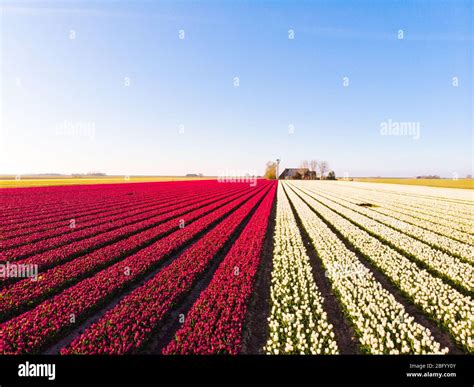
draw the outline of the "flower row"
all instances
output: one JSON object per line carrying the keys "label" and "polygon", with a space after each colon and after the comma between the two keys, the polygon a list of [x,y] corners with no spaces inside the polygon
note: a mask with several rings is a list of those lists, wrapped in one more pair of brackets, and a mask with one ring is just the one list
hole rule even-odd
{"label": "flower row", "polygon": [[[184,214],[203,205],[232,194],[232,192],[225,192],[222,194],[213,196],[209,199],[202,201],[198,199],[191,205],[190,203],[177,205],[173,208],[165,209],[160,216],[153,216],[148,219],[137,222],[124,227],[118,228],[87,238],[67,244],[42,252],[21,260],[21,263],[39,265],[39,271],[52,267],[81,255],[95,250],[101,247],[119,240],[141,231],[149,228],[180,214]],[[0,279],[0,284],[2,283],[4,279]]]}
{"label": "flower row", "polygon": [[133,203],[126,207],[124,206],[116,207],[115,211],[103,211],[98,214],[86,215],[86,218],[81,219],[72,217],[66,220],[58,221],[53,221],[46,227],[42,225],[36,228],[32,227],[27,234],[12,236],[5,234],[2,243],[2,248],[6,249],[10,249],[18,247],[22,245],[38,242],[44,243],[47,239],[63,236],[71,241],[81,237],[81,232],[87,228],[92,234],[96,234],[96,229],[105,225],[109,227],[119,221],[135,216],[143,214],[147,214],[156,209],[160,209],[174,204],[174,200],[169,197],[165,197],[137,203]]}
{"label": "flower row", "polygon": [[[353,192],[354,188],[363,198],[377,198],[388,203],[397,208],[409,213],[421,214],[429,216],[436,216],[433,220],[450,226],[461,227],[461,231],[472,232],[473,224],[471,204],[460,203],[455,201],[447,201],[440,197],[426,196],[427,195],[417,196],[401,192],[399,193],[401,186],[391,184],[389,189],[384,189],[380,190],[373,187],[365,187],[349,185],[350,188],[346,191],[346,183],[343,187],[338,183],[334,185],[330,184],[327,188],[339,191],[348,192]],[[416,187],[422,192],[426,192],[426,187]],[[441,196],[443,194],[437,189],[436,194]]]}
{"label": "flower row", "polygon": [[[6,219],[0,217],[0,226],[4,232],[12,232],[16,230],[23,233],[32,227],[39,226],[47,227],[51,221],[62,220],[62,221],[80,217],[91,213],[100,214],[103,210],[113,209],[129,203],[139,203],[151,199],[162,197],[178,198],[184,194],[195,192],[210,192],[221,188],[225,185],[212,181],[204,181],[200,182],[176,182],[172,184],[166,183],[140,183],[90,186],[86,186],[76,195],[70,196],[63,193],[62,187],[42,187],[41,191],[49,192],[49,194],[37,195],[31,193],[31,188],[23,189],[22,196],[26,196],[34,205],[30,210],[24,205],[15,201],[10,195],[6,194],[0,197],[0,203],[4,207],[14,205],[18,213],[13,217]],[[232,184],[233,188],[246,188],[249,184],[238,183]],[[9,192],[15,189],[10,189]]]}
{"label": "flower row", "polygon": [[221,249],[227,240],[262,198],[269,191],[265,188],[236,210],[200,239],[169,265],[144,284],[134,290],[120,301],[114,308],[109,310],[103,317],[73,341],[69,347],[62,349],[61,354],[121,354],[133,352],[142,348],[150,339],[153,333],[162,323],[164,318],[173,306],[192,289],[198,279],[209,267],[214,257]]}
{"label": "flower row", "polygon": [[[474,231],[472,227],[462,232],[458,217],[455,221],[443,221],[440,217],[439,210],[433,207],[431,215],[420,213],[411,208],[407,209],[403,209],[403,202],[391,200],[385,196],[377,195],[350,190],[342,190],[338,188],[329,186],[322,190],[318,188],[317,193],[326,192],[332,196],[336,196],[355,204],[359,204],[365,202],[369,202],[376,205],[370,208],[371,211],[392,217],[400,220],[412,226],[417,226],[422,229],[436,233],[446,238],[470,245],[474,245],[474,236],[468,232]],[[307,187],[312,190],[317,187]],[[359,206],[360,209],[364,208]]]}
{"label": "flower row", "polygon": [[[58,236],[40,240],[35,243],[24,245],[11,249],[3,250],[1,256],[3,261],[23,259],[29,256],[47,251],[51,251],[52,249],[66,245],[102,234],[111,231],[124,229],[128,226],[134,227],[141,222],[144,222],[157,216],[179,208],[184,208],[194,203],[198,203],[202,198],[198,195],[191,195],[191,198],[187,197],[183,200],[165,202],[153,205],[147,208],[138,210],[136,215],[132,216],[126,216],[122,215],[121,219],[114,221],[114,217],[103,219],[100,225],[84,229],[76,230],[73,228]],[[207,196],[214,196],[214,193]]]}
{"label": "flower row", "polygon": [[255,195],[254,189],[249,194],[230,203],[192,223],[188,226],[180,229],[136,253],[65,290],[61,293],[45,301],[33,309],[18,316],[0,325],[1,334],[0,341],[0,353],[7,354],[38,353],[48,345],[56,341],[82,321],[94,313],[106,302],[151,271],[165,258],[179,249],[221,218]]}
{"label": "flower row", "polygon": [[80,191],[74,190],[68,193],[64,191],[63,187],[42,187],[37,189],[31,188],[20,190],[20,196],[25,200],[18,200],[12,195],[2,195],[0,201],[5,207],[14,206],[10,213],[5,212],[0,219],[0,224],[10,231],[20,227],[26,219],[30,225],[45,223],[52,218],[62,217],[66,213],[79,217],[84,211],[93,211],[116,206],[128,202],[152,198],[163,193],[167,193],[172,196],[179,193],[183,189],[189,188],[182,184],[166,186],[160,185],[133,184],[135,185],[103,185],[99,187],[95,186],[84,186]]}
{"label": "flower row", "polygon": [[277,210],[274,240],[273,265],[271,284],[271,310],[269,318],[269,337],[264,349],[267,354],[335,354],[339,352],[332,325],[328,323],[327,316],[323,306],[323,299],[315,283],[310,263],[294,216],[281,184],[279,184],[277,195]]}
{"label": "flower row", "polygon": [[434,247],[459,257],[463,260],[474,261],[473,250],[474,246],[454,240],[447,236],[432,231],[426,228],[431,226],[425,224],[420,220],[417,225],[404,221],[397,213],[385,214],[377,211],[377,208],[367,208],[357,205],[361,202],[346,195],[342,196],[332,192],[329,194],[325,192],[311,190],[311,192],[315,192],[322,196],[343,206],[367,216],[372,219],[380,222],[403,233],[413,237]]}
{"label": "flower row", "polygon": [[263,245],[268,226],[269,218],[275,195],[276,185],[275,183],[270,192],[265,198],[252,217],[216,271],[210,283],[200,296],[186,316],[184,323],[177,332],[173,340],[164,350],[163,354],[238,354],[241,350],[241,339],[243,326],[248,306],[254,287],[255,277],[260,264]]}
{"label": "flower row", "polygon": [[[349,219],[365,230],[385,241],[389,244],[403,252],[409,257],[421,262],[438,274],[447,278],[461,288],[471,292],[474,291],[474,267],[468,263],[439,250],[434,249],[427,244],[420,241],[357,212],[348,206],[344,206],[335,201],[326,199],[323,195],[317,195],[317,199],[322,203],[341,215]],[[314,193],[307,191],[307,194],[314,197]]]}
{"label": "flower row", "polygon": [[414,321],[413,317],[406,312],[404,306],[397,302],[392,294],[383,288],[375,278],[370,270],[362,264],[354,253],[346,248],[344,244],[329,228],[292,190],[287,189],[289,196],[307,232],[318,255],[322,262],[333,289],[355,329],[363,352],[373,354],[412,354],[443,353],[448,352],[447,348],[442,350],[439,343],[434,340],[429,330]]}
{"label": "flower row", "polygon": [[[133,225],[101,234],[91,238],[66,245],[56,249],[32,256],[21,261],[22,264],[31,265],[37,265],[39,273],[46,270],[65,263],[85,254],[90,254],[105,246],[107,246],[126,238],[160,225],[162,223],[179,216],[184,221],[190,211],[192,211],[215,202],[217,198],[211,198],[195,204],[196,205],[181,208],[143,222]],[[6,278],[2,277],[0,280],[0,285],[11,283],[19,280],[15,278]],[[40,281],[30,284],[28,287],[36,285],[43,279],[40,275]],[[217,199],[223,199],[229,196],[229,194],[219,196]],[[13,308],[15,307],[15,303],[10,300]],[[70,278],[65,278],[66,283]]]}
{"label": "flower row", "polygon": [[472,353],[474,342],[474,303],[472,298],[463,294],[425,270],[420,268],[413,262],[354,224],[309,196],[305,196],[305,199],[312,208],[344,236],[348,242],[371,262],[395,284],[414,304],[418,306],[430,317],[446,329],[458,343],[468,351]]}
{"label": "flower row", "polygon": [[[178,228],[184,211],[189,211],[190,207],[179,213],[171,213],[174,217],[156,226],[139,232],[127,238],[98,249],[88,254],[53,268],[41,274],[37,281],[26,279],[0,290],[0,320],[2,321],[26,308],[30,308],[46,298],[58,293],[67,286],[71,286],[87,276],[110,265],[157,240],[164,235]],[[186,225],[243,195],[239,193],[231,196],[226,195],[222,198],[203,201],[203,206],[186,213],[184,219]],[[168,218],[170,214],[165,216]]]}
{"label": "flower row", "polygon": [[171,200],[169,193],[161,193],[146,198],[142,197],[132,196],[133,200],[129,199],[123,199],[112,203],[108,203],[93,209],[88,208],[87,203],[83,203],[83,208],[73,211],[63,210],[60,215],[49,215],[45,220],[31,220],[27,218],[23,219],[22,228],[3,232],[4,240],[10,244],[14,244],[11,239],[26,236],[30,238],[37,236],[32,234],[44,233],[47,231],[60,229],[70,225],[70,220],[74,219],[76,223],[76,229],[83,228],[96,224],[100,224],[102,218],[116,215],[137,208],[137,205],[142,207],[151,204],[162,201]]}

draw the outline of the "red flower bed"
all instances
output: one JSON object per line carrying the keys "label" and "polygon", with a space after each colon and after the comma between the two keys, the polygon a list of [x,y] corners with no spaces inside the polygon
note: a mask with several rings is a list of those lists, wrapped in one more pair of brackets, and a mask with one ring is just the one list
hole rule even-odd
{"label": "red flower bed", "polygon": [[[9,225],[13,228],[20,225],[27,215],[31,223],[34,219],[47,221],[53,217],[67,213],[75,213],[79,215],[85,210],[103,208],[110,204],[112,205],[132,199],[149,198],[157,194],[178,189],[187,189],[184,183],[166,186],[157,182],[156,185],[137,184],[125,185],[112,185],[67,187],[71,189],[65,192],[64,187],[51,187],[29,188],[2,190],[2,195],[0,199],[0,203],[5,210],[0,216],[0,226]],[[6,208],[11,208],[10,212]]]}
{"label": "red flower bed", "polygon": [[[189,193],[200,191],[206,192],[218,188],[217,183],[212,181],[195,182],[153,183],[137,183],[122,185],[110,185],[67,187],[75,190],[66,193],[63,187],[48,187],[13,189],[3,190],[0,199],[0,206],[2,210],[0,217],[0,229],[3,233],[16,231],[25,232],[29,228],[35,226],[48,226],[52,220],[68,220],[75,217],[86,216],[91,213],[100,214],[107,208],[119,206],[123,203],[137,202],[165,195],[173,197]],[[5,209],[12,206],[15,212],[8,215]],[[20,192],[13,196],[12,191]],[[22,197],[19,201],[17,196]]]}
{"label": "red flower bed", "polygon": [[274,194],[274,186],[267,184],[265,188],[220,223],[203,237],[195,243],[174,261],[142,286],[136,289],[128,295],[115,307],[107,312],[98,322],[93,325],[83,334],[74,340],[70,347],[62,350],[62,354],[85,353],[92,354],[96,353],[119,354],[132,352],[141,348],[147,341],[153,331],[157,329],[169,310],[186,294],[192,289],[198,279],[209,267],[213,259],[233,233],[262,198],[270,191]]}
{"label": "red flower bed", "polygon": [[[237,208],[239,212],[247,211],[248,204],[242,205],[248,199],[254,201],[262,195],[266,185],[262,184],[256,189],[249,189],[247,194],[216,210],[185,227],[178,230],[134,254],[65,290],[61,293],[45,301],[33,309],[0,325],[0,353],[5,354],[38,353],[48,345],[57,340],[83,320],[92,314],[103,304],[151,271],[166,257],[197,236],[229,212]],[[206,244],[206,248],[212,248],[213,244]],[[177,282],[173,284],[179,289]]]}
{"label": "red flower bed", "polygon": [[[150,200],[164,192],[145,191],[131,196],[128,195],[116,194],[111,195],[105,200],[95,196],[88,195],[86,198],[82,198],[81,201],[73,205],[62,203],[61,197],[51,197],[50,200],[55,200],[55,203],[49,203],[47,208],[43,208],[40,203],[37,208],[26,210],[18,214],[12,214],[7,217],[3,216],[0,225],[4,225],[4,230],[12,233],[26,227],[47,225],[51,219],[65,220],[73,216],[79,217],[92,212],[99,213],[109,209],[115,209],[119,206],[129,203],[134,202],[138,203],[144,200]],[[36,200],[33,196],[30,200]]]}
{"label": "red flower bed", "polygon": [[[46,228],[42,225],[30,228],[28,233],[22,233],[19,235],[12,235],[8,233],[3,234],[2,248],[11,249],[23,245],[59,236],[69,236],[72,241],[81,230],[88,229],[94,232],[94,228],[100,226],[122,220],[132,216],[148,213],[152,210],[173,204],[174,200],[168,195],[167,196],[146,201],[141,201],[137,203],[132,203],[125,206],[121,205],[115,207],[115,211],[101,211],[99,217],[95,214],[88,215],[85,209],[83,213],[87,214],[82,218],[71,216],[67,219],[57,221],[52,219]],[[70,227],[70,219],[74,219],[75,224],[74,229]]]}
{"label": "red flower bed", "polygon": [[[179,227],[179,221],[183,214],[178,215],[165,222],[115,243],[108,245],[82,257],[77,258],[72,261],[53,268],[41,274],[38,280],[24,279],[0,291],[0,320],[4,321],[12,315],[28,307],[32,307],[47,297],[58,293],[67,286],[76,283],[83,278],[107,266],[145,246],[154,242],[165,234],[175,230]],[[214,198],[202,201],[202,207],[186,213],[184,218],[187,225],[212,211],[245,194],[239,190],[237,193],[232,192],[225,195],[221,194],[218,198]]]}
{"label": "red flower bed", "polygon": [[242,330],[256,275],[259,265],[270,214],[276,190],[276,184],[252,217],[246,227],[216,271],[208,287],[204,290],[187,315],[183,325],[176,334],[174,340],[164,349],[163,354],[239,354],[241,347],[241,340]]}
{"label": "red flower bed", "polygon": [[[33,244],[29,244],[10,249],[2,250],[0,261],[15,260],[21,259],[32,255],[47,251],[51,251],[52,249],[66,245],[71,246],[71,242],[79,241],[115,230],[124,230],[127,226],[136,227],[136,223],[146,221],[174,209],[188,206],[193,203],[197,202],[201,199],[194,194],[190,198],[186,197],[182,200],[177,202],[179,206],[172,202],[168,202],[156,205],[143,210],[139,210],[137,215],[124,217],[120,220],[114,220],[114,218],[105,218],[101,225],[81,230],[75,230],[69,231],[58,236],[40,240]],[[215,196],[214,192],[211,196]]]}
{"label": "red flower bed", "polygon": [[51,215],[45,220],[38,224],[34,217],[29,218],[25,216],[22,228],[3,232],[2,236],[9,245],[13,244],[10,239],[33,234],[32,237],[37,237],[37,233],[44,232],[48,230],[64,231],[64,227],[69,225],[70,219],[75,219],[76,223],[76,230],[94,225],[103,222],[102,218],[105,216],[112,216],[127,212],[148,205],[172,199],[168,193],[163,192],[159,194],[154,194],[153,197],[133,197],[133,200],[122,200],[92,208],[87,205],[89,200],[83,204],[83,208],[64,212],[64,210],[58,215]]}
{"label": "red flower bed", "polygon": [[[214,202],[217,198],[213,197],[202,202],[198,201],[193,205],[189,205],[170,212],[158,217],[142,222],[98,235],[97,236],[76,242],[21,260],[20,263],[25,264],[33,264],[38,265],[38,271],[41,272],[47,269],[51,268],[69,261],[87,253],[90,253],[104,246],[106,246],[125,238],[158,225],[176,216],[184,216],[189,212],[207,204]],[[6,283],[16,282],[16,278],[0,278],[0,286]]]}

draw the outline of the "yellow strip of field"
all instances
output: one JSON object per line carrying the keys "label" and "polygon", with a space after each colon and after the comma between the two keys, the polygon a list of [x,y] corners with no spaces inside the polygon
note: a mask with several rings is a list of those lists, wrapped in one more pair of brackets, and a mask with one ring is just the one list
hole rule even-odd
{"label": "yellow strip of field", "polygon": [[354,178],[353,181],[380,183],[392,184],[413,185],[425,186],[449,188],[474,189],[474,179],[430,179],[388,178]]}
{"label": "yellow strip of field", "polygon": [[42,178],[38,179],[22,178],[18,180],[14,179],[0,179],[0,188],[38,187],[43,186],[55,186],[76,185],[99,184],[133,183],[140,182],[151,182],[174,181],[201,180],[212,179],[211,177],[183,177],[175,176],[165,177],[128,177],[130,178],[114,176],[112,177],[82,178],[70,178],[66,177],[56,178]]}

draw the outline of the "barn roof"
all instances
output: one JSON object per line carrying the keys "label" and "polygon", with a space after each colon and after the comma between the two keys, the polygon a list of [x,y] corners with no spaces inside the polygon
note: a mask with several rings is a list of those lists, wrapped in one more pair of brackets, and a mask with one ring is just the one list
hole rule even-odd
{"label": "barn roof", "polygon": [[302,175],[304,175],[310,172],[308,168],[287,168],[280,174],[279,178],[282,178],[286,176],[292,176],[298,173]]}

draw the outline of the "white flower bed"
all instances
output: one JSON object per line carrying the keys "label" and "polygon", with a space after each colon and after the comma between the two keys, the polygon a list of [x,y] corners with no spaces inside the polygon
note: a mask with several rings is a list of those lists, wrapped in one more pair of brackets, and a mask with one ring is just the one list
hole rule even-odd
{"label": "white flower bed", "polygon": [[[463,204],[449,201],[447,202],[424,197],[418,197],[406,194],[398,194],[394,191],[381,191],[374,188],[374,184],[370,184],[364,183],[365,188],[357,187],[349,182],[324,182],[324,186],[315,182],[307,182],[309,187],[313,187],[338,192],[344,194],[355,194],[364,199],[371,200],[379,200],[385,205],[412,216],[427,218],[428,220],[471,234],[474,232],[474,225],[473,210],[474,202],[468,206]],[[417,191],[423,192],[433,188],[427,187],[416,187]],[[399,190],[401,186],[392,185],[392,190]],[[474,198],[474,196],[471,192],[471,202]],[[366,186],[373,187],[371,190]],[[376,184],[377,188],[381,184]]]}
{"label": "white flower bed", "polygon": [[274,241],[273,266],[271,285],[271,313],[269,319],[269,338],[264,349],[269,354],[337,354],[338,350],[332,326],[328,323],[326,313],[323,309],[323,299],[315,284],[312,274],[309,258],[306,254],[300,233],[286,196],[279,185],[277,195],[277,211]]}
{"label": "white flower bed", "polygon": [[448,353],[448,348],[441,349],[440,344],[434,340],[429,330],[416,322],[395,299],[374,277],[370,270],[362,264],[354,253],[347,249],[340,239],[324,224],[292,190],[287,189],[289,196],[309,236],[318,255],[322,261],[331,284],[356,330],[363,352],[375,354],[407,354]]}
{"label": "white flower bed", "polygon": [[[361,207],[357,204],[364,202],[368,202],[383,206],[383,202],[364,197],[347,194],[341,194],[334,189],[315,189],[308,187],[307,189],[318,194],[323,195],[327,198],[333,200],[354,210],[397,229],[405,233],[413,236],[431,245],[457,255],[466,261],[474,262],[474,250],[471,244],[474,240],[473,236],[450,228],[420,219],[415,219],[395,211],[378,207],[368,208]],[[454,238],[464,241],[462,242],[450,238]]]}
{"label": "white flower bed", "polygon": [[[445,276],[464,289],[471,292],[474,291],[474,268],[473,266],[439,250],[434,249],[428,245],[403,233],[398,231],[342,205],[335,201],[329,200],[321,195],[317,195],[306,189],[307,194],[313,197],[317,196],[318,200],[340,214],[350,219],[363,228],[368,231],[379,236],[406,253],[413,256],[418,260],[424,263],[441,275]],[[355,207],[348,203],[348,207]]]}
{"label": "white flower bed", "polygon": [[474,303],[472,298],[461,293],[435,276],[420,268],[412,261],[370,235],[368,233],[316,201],[309,196],[305,196],[305,201],[331,224],[355,247],[360,251],[404,293],[412,302],[418,306],[429,316],[443,326],[464,349],[469,352],[474,352]]}
{"label": "white flower bed", "polygon": [[[378,183],[356,182],[349,182],[350,187],[368,189],[378,191],[385,193],[389,193],[412,197],[416,198],[429,199],[433,201],[454,202],[469,206],[474,199],[474,191],[467,189],[457,189],[442,187],[433,187],[417,185],[413,185],[393,184],[389,183],[383,184]],[[334,185],[347,185],[348,182],[340,181],[333,181]]]}

